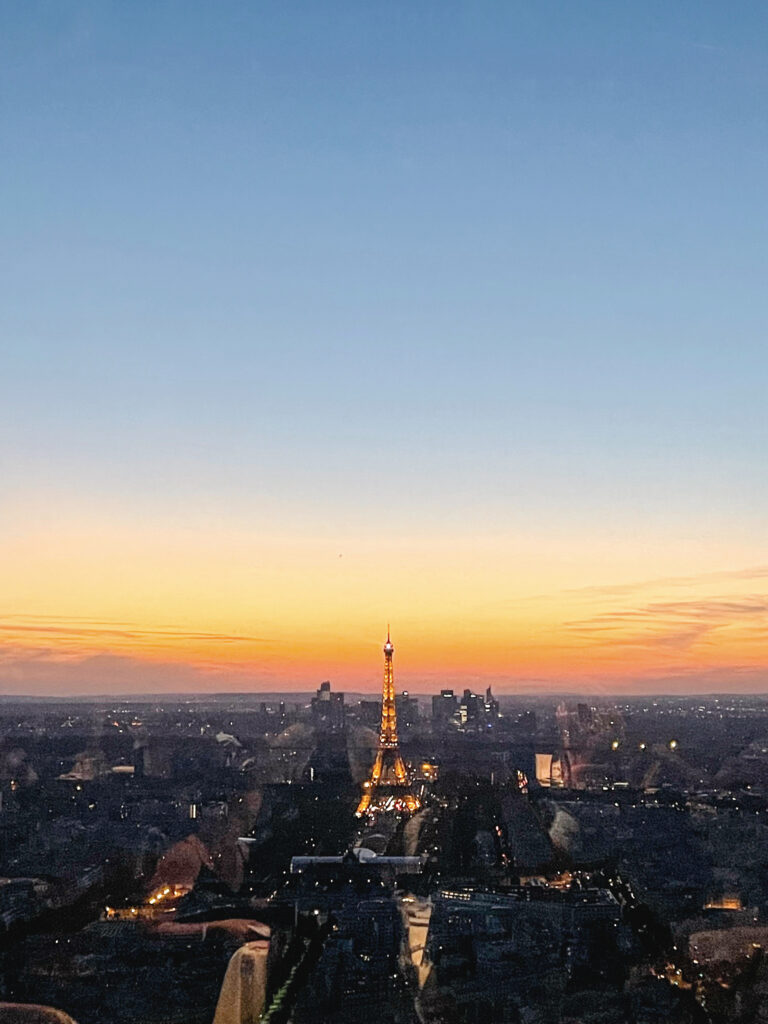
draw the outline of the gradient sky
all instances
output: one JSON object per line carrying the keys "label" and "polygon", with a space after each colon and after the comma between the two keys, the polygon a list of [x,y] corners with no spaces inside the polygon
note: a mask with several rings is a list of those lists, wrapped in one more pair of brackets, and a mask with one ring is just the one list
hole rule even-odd
{"label": "gradient sky", "polygon": [[398,685],[422,691],[492,682],[499,692],[768,690],[768,105],[768,6],[762,3],[652,2],[254,2],[0,2],[0,199],[3,229],[0,304],[0,692],[54,693],[311,688],[324,678],[357,690],[378,688],[386,623],[392,621]]}

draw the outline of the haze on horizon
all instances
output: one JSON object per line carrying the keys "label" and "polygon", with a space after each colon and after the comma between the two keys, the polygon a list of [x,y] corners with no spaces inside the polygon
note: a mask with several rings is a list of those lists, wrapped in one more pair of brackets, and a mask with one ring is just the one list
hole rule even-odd
{"label": "haze on horizon", "polygon": [[492,685],[500,692],[759,692],[768,691],[768,365],[767,326],[768,7],[703,3],[365,3],[30,2],[2,7],[0,41],[4,254],[0,306],[0,693],[43,694],[312,689],[326,677],[342,688],[377,691],[385,623],[392,622],[397,688]]}

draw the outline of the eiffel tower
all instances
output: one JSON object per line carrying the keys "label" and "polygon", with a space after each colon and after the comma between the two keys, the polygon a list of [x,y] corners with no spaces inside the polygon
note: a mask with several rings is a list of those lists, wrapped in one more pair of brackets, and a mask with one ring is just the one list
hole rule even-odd
{"label": "eiffel tower", "polygon": [[381,724],[378,749],[369,779],[364,782],[362,796],[356,812],[357,816],[391,810],[411,813],[419,809],[420,803],[411,791],[405,765],[399,750],[397,730],[395,693],[392,661],[394,650],[388,627],[387,641],[384,646],[385,664],[382,694]]}

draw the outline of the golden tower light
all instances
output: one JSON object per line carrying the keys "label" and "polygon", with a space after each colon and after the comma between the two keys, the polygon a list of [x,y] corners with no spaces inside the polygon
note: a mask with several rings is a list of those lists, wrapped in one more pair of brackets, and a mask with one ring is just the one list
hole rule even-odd
{"label": "golden tower light", "polygon": [[[369,780],[364,783],[362,796],[356,812],[357,816],[362,816],[371,808],[377,808],[380,796],[385,798],[386,794],[378,792],[379,787],[408,787],[409,782],[405,766],[400,753],[397,731],[396,704],[393,669],[393,657],[394,649],[388,628],[387,639],[383,649],[385,661],[382,695],[382,709],[378,749]],[[419,800],[408,791],[398,795],[395,802],[410,812],[419,809]]]}

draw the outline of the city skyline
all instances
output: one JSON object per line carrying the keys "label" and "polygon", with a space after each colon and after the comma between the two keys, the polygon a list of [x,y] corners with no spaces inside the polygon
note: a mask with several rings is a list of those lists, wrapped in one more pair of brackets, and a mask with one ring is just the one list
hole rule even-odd
{"label": "city skyline", "polygon": [[513,692],[768,692],[766,325],[767,10],[688,2],[619,8],[607,5],[426,3],[387,11],[365,5],[169,4],[17,4],[4,10],[0,50],[6,227],[0,298],[0,693],[44,694],[312,690],[325,678],[340,688],[377,693],[376,651],[388,620],[398,641],[398,686],[427,693],[444,686]]}

